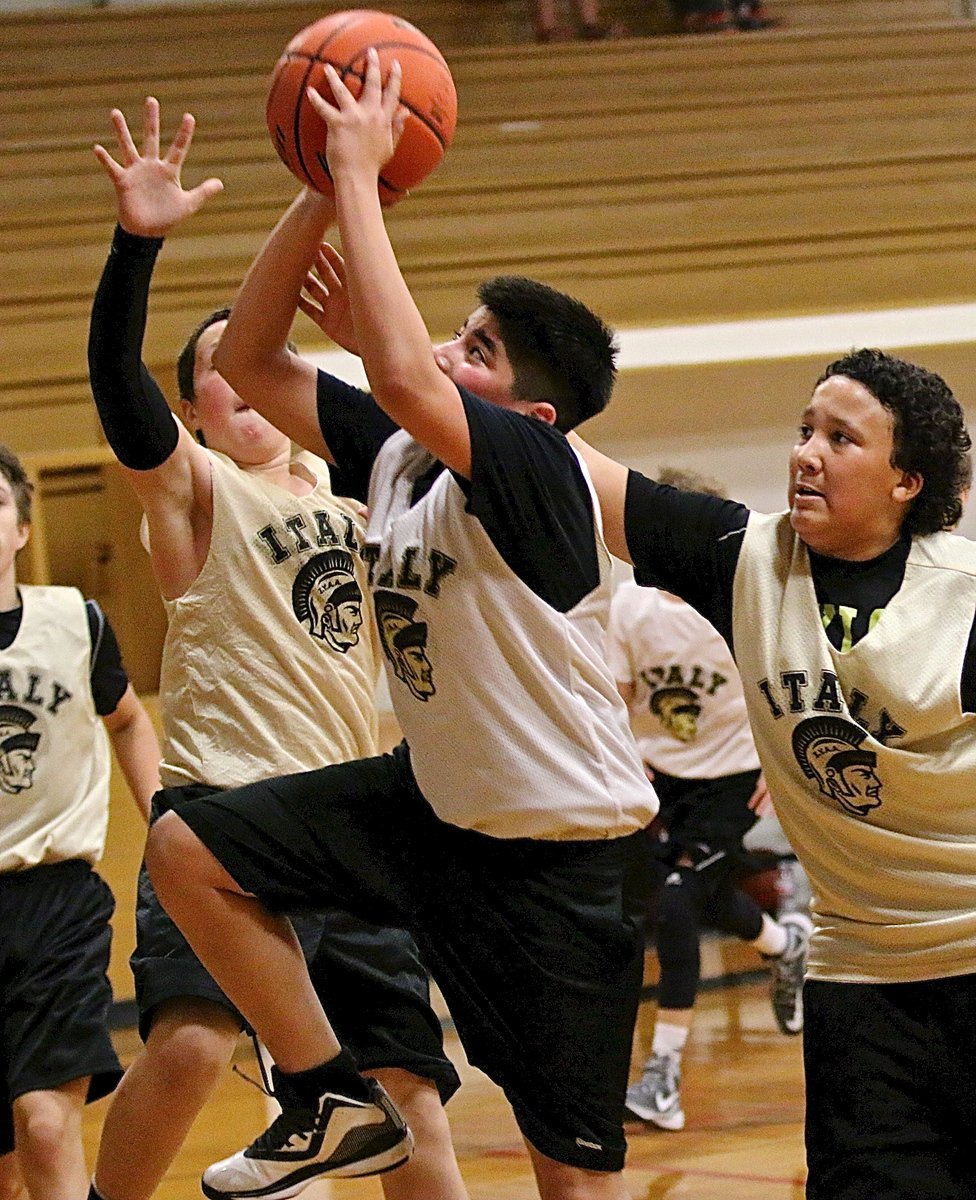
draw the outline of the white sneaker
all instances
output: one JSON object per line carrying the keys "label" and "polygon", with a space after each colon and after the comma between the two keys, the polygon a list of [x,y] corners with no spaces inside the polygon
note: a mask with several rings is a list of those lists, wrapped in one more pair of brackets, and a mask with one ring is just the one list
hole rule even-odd
{"label": "white sneaker", "polygon": [[202,1177],[202,1191],[212,1200],[235,1200],[239,1198],[278,1200],[293,1196],[318,1177],[351,1178],[383,1173],[408,1161],[413,1149],[413,1136],[383,1088],[375,1080],[365,1079],[371,1097],[365,1102],[330,1093],[320,1096],[314,1108],[308,1108],[273,1067],[274,1095],[282,1107],[282,1113],[250,1146],[207,1168]]}
{"label": "white sneaker", "polygon": [[685,1118],[680,1099],[680,1058],[670,1054],[653,1054],[646,1062],[641,1079],[627,1089],[625,1108],[627,1112],[662,1129],[676,1131],[684,1128]]}
{"label": "white sneaker", "polygon": [[813,930],[812,922],[803,912],[792,912],[780,918],[779,923],[787,933],[787,945],[781,956],[765,956],[771,971],[771,1001],[775,1018],[781,1032],[792,1035],[800,1034],[803,1028],[803,1013],[802,992],[808,954],[810,937]]}

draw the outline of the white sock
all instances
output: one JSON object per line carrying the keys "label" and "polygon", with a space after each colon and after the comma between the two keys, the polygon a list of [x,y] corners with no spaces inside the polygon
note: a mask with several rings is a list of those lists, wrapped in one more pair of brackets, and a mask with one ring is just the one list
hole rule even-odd
{"label": "white sock", "polygon": [[683,1026],[666,1022],[658,1021],[655,1025],[652,1047],[652,1053],[656,1055],[665,1054],[680,1058],[688,1037],[689,1030]]}
{"label": "white sock", "polygon": [[779,956],[785,951],[788,941],[786,930],[768,915],[764,913],[762,929],[759,936],[751,944],[762,954],[768,956]]}

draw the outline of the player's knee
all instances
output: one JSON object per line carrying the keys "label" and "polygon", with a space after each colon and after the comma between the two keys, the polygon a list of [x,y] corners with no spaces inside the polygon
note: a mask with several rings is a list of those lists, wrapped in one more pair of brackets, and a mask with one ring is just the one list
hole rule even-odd
{"label": "player's knee", "polygon": [[14,1103],[15,1140],[18,1154],[24,1163],[30,1163],[32,1174],[53,1175],[57,1170],[74,1130],[74,1115],[66,1105],[58,1103],[54,1095],[48,1092],[34,1092],[18,1098]]}
{"label": "player's knee", "polygon": [[170,893],[171,887],[177,893],[185,889],[187,883],[204,878],[209,853],[189,827],[173,812],[168,812],[158,819],[149,830],[145,851],[145,864],[151,880],[160,898]]}
{"label": "player's knee", "polygon": [[658,925],[668,925],[680,927],[697,926],[697,920],[703,900],[701,882],[693,868],[678,866],[669,875],[661,893],[658,908]]}
{"label": "player's knee", "polygon": [[533,1155],[533,1163],[540,1195],[545,1200],[617,1200],[621,1200],[629,1194],[624,1187],[622,1174],[618,1172],[607,1173],[588,1170],[563,1163],[538,1155]]}
{"label": "player's knee", "polygon": [[162,1011],[153,1024],[145,1050],[151,1064],[154,1078],[162,1090],[184,1088],[195,1092],[210,1089],[230,1062],[239,1034],[239,1021],[230,1011],[212,1001],[181,1002]]}

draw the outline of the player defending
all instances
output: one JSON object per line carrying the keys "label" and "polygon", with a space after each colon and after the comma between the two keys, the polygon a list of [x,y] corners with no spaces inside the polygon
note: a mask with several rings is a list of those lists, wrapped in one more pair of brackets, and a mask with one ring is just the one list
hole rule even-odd
{"label": "player defending", "polygon": [[789,462],[788,513],[764,517],[730,501],[678,492],[587,451],[603,501],[610,546],[636,564],[638,581],[681,595],[711,621],[734,649],[759,755],[785,831],[811,881],[814,923],[804,1000],[808,1200],[963,1200],[976,1194],[972,1133],[976,1117],[976,841],[976,546],[950,531],[959,519],[970,446],[961,408],[940,376],[876,350],[858,350],[827,366],[804,412]]}
{"label": "player defending", "polygon": [[[115,186],[119,224],[94,304],[89,350],[93,391],[106,434],[146,512],[151,560],[169,616],[160,690],[165,736],[163,791],[155,802],[156,815],[197,795],[281,773],[375,753],[376,717],[372,696],[378,667],[372,624],[362,618],[367,588],[357,504],[332,495],[327,464],[309,454],[293,455],[289,439],[240,399],[213,368],[212,359],[227,313],[216,312],[197,327],[180,356],[177,371],[185,426],[176,421],[140,359],[151,275],[164,236],[221,188],[216,179],[184,192],[179,175],[192,135],[192,118],[185,116],[172,147],[160,157],[158,104],[148,99],[142,154],[136,150],[121,112],[113,112],[121,164],[100,147],[95,152]],[[140,882],[134,972],[145,1051],[127,1070],[105,1122],[92,1191],[106,1200],[149,1200],[230,1059],[242,1020],[161,908],[145,872]],[[442,1104],[457,1085],[456,1073],[443,1054],[439,1026],[428,1002],[427,979],[406,932],[365,925],[338,909],[295,918],[316,982],[327,979],[338,995],[337,1023],[360,1065],[383,1080],[412,1124],[418,1149],[408,1166],[389,1179],[385,1193],[396,1200],[460,1200],[465,1197]],[[397,1165],[409,1156],[410,1140],[375,1084],[361,1081],[356,1105],[381,1121],[386,1142],[380,1165]]]}
{"label": "player defending", "polygon": [[[313,100],[326,121],[336,204],[306,192],[293,205],[250,270],[219,349],[219,369],[298,440],[331,456],[371,511],[364,548],[396,711],[407,740],[393,754],[197,801],[159,821],[150,842],[149,866],[163,902],[281,1063],[302,1103],[248,1149],[207,1170],[203,1183],[209,1197],[289,1195],[318,1169],[312,1129],[332,1138],[333,1109],[358,1081],[337,1068],[340,1045],[273,913],[286,894],[321,900],[340,894],[360,909],[407,922],[445,996],[469,1058],[500,1084],[513,1106],[545,1200],[624,1200],[622,1110],[642,961],[638,908],[628,883],[645,873],[640,832],[657,810],[602,650],[611,572],[587,475],[562,432],[606,405],[614,376],[612,334],[581,303],[525,279],[496,280],[481,287],[481,304],[453,339],[435,349],[396,264],[377,197],[377,172],[392,153],[399,71],[381,94],[378,58],[371,52],[360,103],[331,75],[338,108]],[[360,349],[375,397],[319,373],[287,350],[285,343],[307,272],[335,210],[349,261],[346,290],[336,272],[327,299],[337,339]]]}
{"label": "player defending", "polygon": [[151,721],[127,679],[113,632],[95,601],[84,600],[73,587],[17,586],[15,556],[30,537],[32,486],[18,458],[0,445],[0,1029],[0,1195],[11,1199],[25,1187],[31,1200],[77,1200],[88,1188],[82,1140],[83,1105],[111,1092],[122,1073],[107,1030],[112,994],[107,977],[111,937],[112,894],[93,868],[103,852],[108,816],[111,745],[141,814],[148,819],[151,796],[159,785],[159,745]]}

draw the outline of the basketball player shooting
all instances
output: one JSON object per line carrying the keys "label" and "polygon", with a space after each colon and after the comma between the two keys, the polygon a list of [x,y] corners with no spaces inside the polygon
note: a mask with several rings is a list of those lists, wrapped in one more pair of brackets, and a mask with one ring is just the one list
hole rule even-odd
{"label": "basketball player shooting", "polygon": [[[272,912],[285,890],[318,899],[338,895],[356,911],[399,915],[445,995],[467,1055],[503,1088],[518,1120],[544,1200],[624,1200],[622,1104],[642,970],[641,903],[630,884],[647,878],[642,831],[657,809],[601,644],[611,590],[611,561],[597,532],[599,516],[585,470],[564,433],[608,403],[614,376],[613,334],[581,303],[525,278],[495,279],[480,287],[480,304],[453,338],[435,348],[401,275],[384,224],[376,179],[396,140],[398,72],[381,88],[378,59],[371,53],[360,101],[331,73],[335,106],[313,101],[328,126],[328,153],[336,203],[306,190],[291,207],[251,268],[218,351],[219,370],[237,390],[294,436],[334,460],[371,513],[364,546],[395,710],[406,739],[392,754],[201,799],[159,819],[147,855],[161,898],[198,952],[305,1094],[305,1110],[284,1114],[302,1147],[333,1101],[341,1048]],[[335,213],[348,257],[346,283],[352,340],[361,351],[374,396],[337,381],[286,351],[287,336],[310,265]],[[314,1155],[268,1154],[264,1138],[206,1175],[209,1196],[290,1195],[317,1171]],[[302,1008],[282,1014],[281,996]]]}

